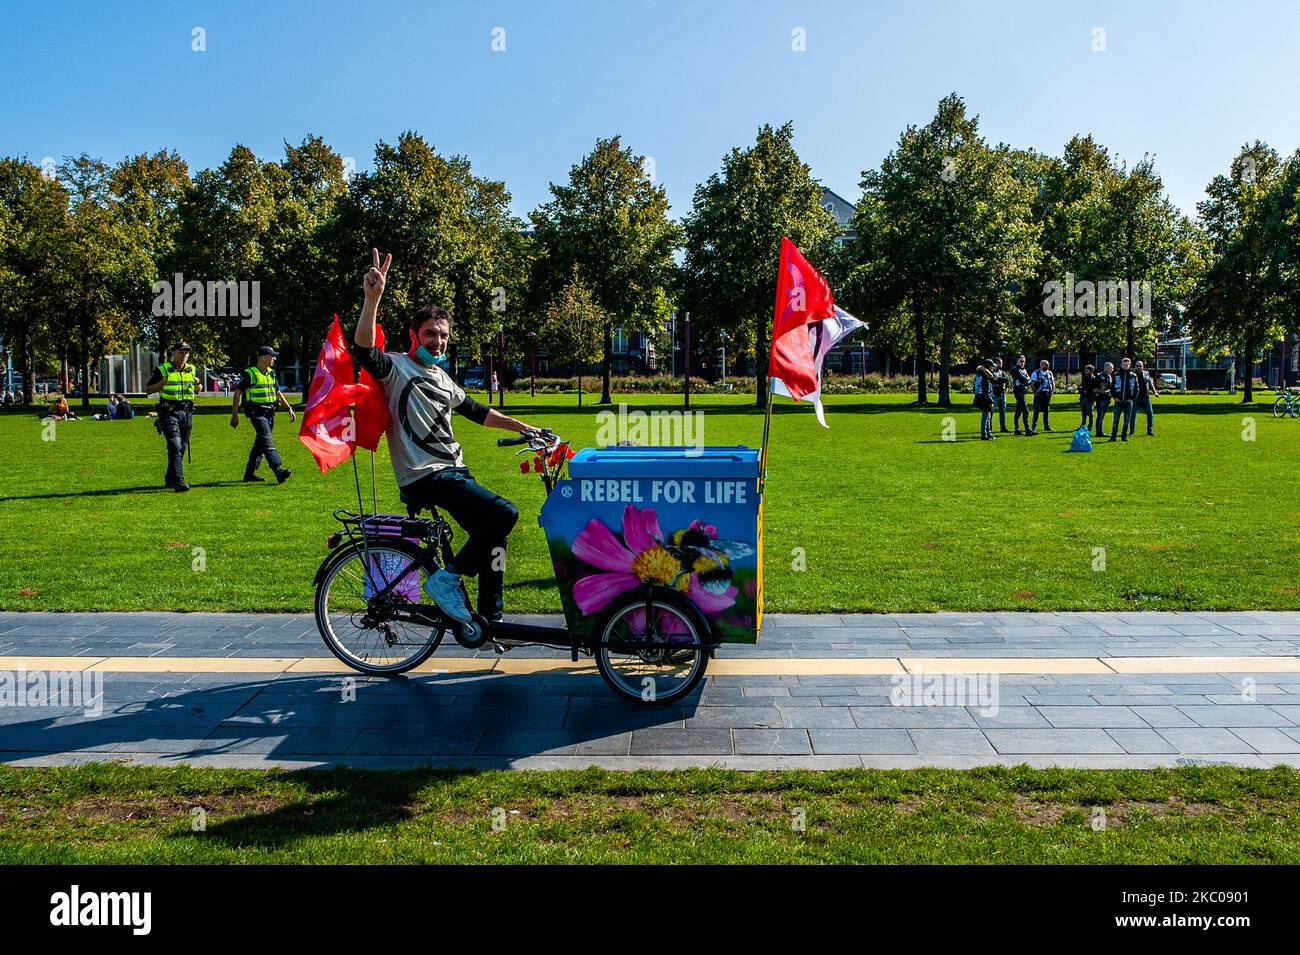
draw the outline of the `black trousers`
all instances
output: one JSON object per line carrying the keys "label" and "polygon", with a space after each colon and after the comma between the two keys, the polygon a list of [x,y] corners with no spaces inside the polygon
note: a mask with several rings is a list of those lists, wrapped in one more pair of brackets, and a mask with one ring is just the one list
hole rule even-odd
{"label": "black trousers", "polygon": [[189,444],[192,426],[192,411],[176,410],[174,411],[160,411],[158,429],[166,441],[168,462],[165,480],[167,486],[184,483],[183,464],[185,447]]}
{"label": "black trousers", "polygon": [[1029,412],[1027,407],[1025,394],[1021,392],[1015,392],[1014,396],[1016,404],[1013,419],[1013,425],[1016,430],[1020,430],[1022,417],[1025,431],[1029,430]]}
{"label": "black trousers", "polygon": [[508,535],[518,520],[518,511],[513,503],[478,484],[465,468],[447,468],[400,488],[403,499],[421,506],[441,508],[466,532],[467,538],[446,569],[452,572],[478,578],[478,611],[489,618],[501,613],[506,541]]}
{"label": "black trousers", "polygon": [[274,413],[266,414],[249,414],[248,419],[255,432],[255,437],[245,470],[244,478],[249,479],[255,475],[264,456],[271,469],[278,475],[281,469],[282,461],[273,439]]}
{"label": "black trousers", "polygon": [[1050,428],[1050,421],[1051,393],[1038,393],[1034,395],[1033,431],[1037,429],[1039,415],[1042,415],[1045,428]]}

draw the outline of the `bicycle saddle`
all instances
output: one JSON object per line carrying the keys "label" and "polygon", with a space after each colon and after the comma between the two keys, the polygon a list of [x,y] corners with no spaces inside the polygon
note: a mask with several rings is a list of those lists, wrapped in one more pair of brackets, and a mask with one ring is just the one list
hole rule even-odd
{"label": "bicycle saddle", "polygon": [[406,507],[407,513],[410,518],[416,518],[422,509],[430,512],[431,518],[436,519],[440,516],[436,508],[432,505],[424,504],[410,497],[404,492],[399,492],[399,497],[401,501]]}

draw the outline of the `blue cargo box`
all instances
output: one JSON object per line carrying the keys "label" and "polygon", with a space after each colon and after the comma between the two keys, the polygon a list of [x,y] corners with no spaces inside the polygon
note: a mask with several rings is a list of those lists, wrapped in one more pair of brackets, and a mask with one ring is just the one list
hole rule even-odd
{"label": "blue cargo box", "polygon": [[762,522],[757,449],[745,447],[657,447],[613,446],[582,449],[569,462],[569,478],[558,483],[544,504],[538,522],[544,528],[568,627],[581,634],[589,633],[605,607],[619,595],[646,582],[675,589],[696,603],[722,642],[756,643],[762,616]]}

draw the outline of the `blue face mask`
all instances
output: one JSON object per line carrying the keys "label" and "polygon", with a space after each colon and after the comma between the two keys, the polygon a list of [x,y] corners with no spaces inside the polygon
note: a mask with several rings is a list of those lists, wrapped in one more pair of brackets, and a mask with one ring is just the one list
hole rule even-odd
{"label": "blue face mask", "polygon": [[436,356],[428,350],[422,343],[416,350],[415,356],[420,362],[426,366],[436,366],[445,370],[448,364],[446,354],[442,354]]}

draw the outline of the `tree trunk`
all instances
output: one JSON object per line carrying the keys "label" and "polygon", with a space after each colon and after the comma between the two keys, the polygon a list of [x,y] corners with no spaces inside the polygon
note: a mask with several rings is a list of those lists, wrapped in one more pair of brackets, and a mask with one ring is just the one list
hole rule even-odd
{"label": "tree trunk", "polygon": [[756,408],[760,410],[766,410],[769,397],[770,386],[767,373],[769,365],[768,346],[766,334],[766,317],[760,313],[756,321],[755,355],[756,359],[755,378],[756,402]]}
{"label": "tree trunk", "polygon": [[916,374],[917,386],[917,403],[923,405],[928,404],[925,369],[917,364],[923,362],[926,350],[926,344],[924,334],[924,321],[922,316],[918,313],[914,320],[915,337],[914,354],[914,367],[918,373]]}
{"label": "tree trunk", "polygon": [[1254,342],[1248,338],[1245,343],[1244,352],[1244,386],[1242,403],[1247,404],[1253,402],[1253,374]]}
{"label": "tree trunk", "polygon": [[24,321],[20,334],[20,372],[25,405],[30,407],[33,403],[33,396],[35,384],[35,378],[33,364],[29,352],[29,338],[28,323]]}
{"label": "tree trunk", "polygon": [[944,407],[950,407],[952,403],[950,393],[950,372],[953,323],[951,319],[946,319],[941,335],[938,377],[938,405]]}
{"label": "tree trunk", "polygon": [[604,324],[604,356],[602,372],[602,394],[599,404],[608,404],[612,402],[610,389],[611,385],[612,349],[612,322],[608,321]]}
{"label": "tree trunk", "polygon": [[1131,256],[1134,228],[1131,218],[1126,220],[1126,232],[1125,263],[1127,298],[1128,305],[1126,319],[1126,350],[1124,356],[1135,360],[1135,330],[1133,322],[1133,290]]}

